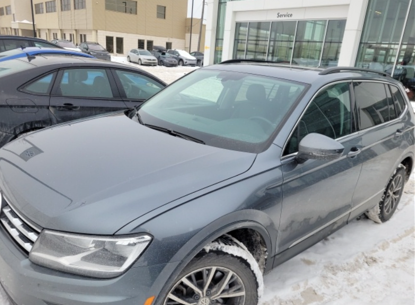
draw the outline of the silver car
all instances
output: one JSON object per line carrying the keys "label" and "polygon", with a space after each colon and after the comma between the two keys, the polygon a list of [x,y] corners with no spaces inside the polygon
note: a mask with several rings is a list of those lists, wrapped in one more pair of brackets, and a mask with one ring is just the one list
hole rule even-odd
{"label": "silver car", "polygon": [[130,62],[136,62],[140,65],[151,65],[155,66],[159,64],[158,63],[157,58],[152,55],[149,51],[142,49],[133,49],[128,53],[127,60]]}

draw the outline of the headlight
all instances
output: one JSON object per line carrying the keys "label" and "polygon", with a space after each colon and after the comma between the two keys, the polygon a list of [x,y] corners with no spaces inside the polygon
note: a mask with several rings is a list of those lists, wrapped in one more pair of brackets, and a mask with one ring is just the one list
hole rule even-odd
{"label": "headlight", "polygon": [[96,55],[98,53],[91,51],[88,53],[91,55]]}
{"label": "headlight", "polygon": [[121,274],[135,262],[148,245],[152,239],[149,235],[114,237],[86,236],[74,234],[59,233],[52,231],[44,230],[35,243],[28,257],[32,262],[49,268],[79,275],[100,278],[110,278],[115,277]]}

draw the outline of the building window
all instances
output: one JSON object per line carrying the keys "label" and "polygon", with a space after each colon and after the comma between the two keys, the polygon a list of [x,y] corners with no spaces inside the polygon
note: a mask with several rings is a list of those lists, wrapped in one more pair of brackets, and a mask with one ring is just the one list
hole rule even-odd
{"label": "building window", "polygon": [[70,38],[70,41],[73,42],[74,42],[74,34],[69,34]]}
{"label": "building window", "polygon": [[116,52],[117,54],[121,54],[125,53],[123,51],[123,38],[121,37],[116,37]]}
{"label": "building window", "polygon": [[138,48],[140,49],[144,49],[145,47],[145,40],[143,40],[139,39],[138,42]]}
{"label": "building window", "polygon": [[44,12],[44,8],[43,3],[37,3],[39,4],[35,4],[35,14],[43,14]]}
{"label": "building window", "polygon": [[172,49],[172,42],[166,42],[166,48],[167,50]]}
{"label": "building window", "polygon": [[112,36],[106,36],[106,48],[109,53],[114,53],[114,40]]}
{"label": "building window", "polygon": [[58,37],[57,33],[53,33],[53,39],[58,39]]}
{"label": "building window", "polygon": [[86,34],[80,34],[80,40],[81,44],[82,42],[86,42]]}
{"label": "building window", "polygon": [[3,16],[4,14],[4,7],[0,7],[0,16]]}
{"label": "building window", "polygon": [[346,24],[346,20],[331,20],[328,24],[326,35],[323,48],[323,52],[320,65],[322,67],[338,66],[338,62],[342,44],[343,37],[345,29]]}
{"label": "building window", "polygon": [[166,19],[166,7],[164,6],[157,5],[157,18],[162,19]]}
{"label": "building window", "polygon": [[61,0],[61,11],[67,11],[71,10],[71,0]]}
{"label": "building window", "polygon": [[63,33],[63,39],[66,40],[66,33]]}
{"label": "building window", "polygon": [[86,7],[86,5],[85,0],[74,0],[74,9],[76,10],[85,9]]}
{"label": "building window", "polygon": [[5,7],[6,15],[11,15],[11,6],[10,5]]}
{"label": "building window", "polygon": [[152,51],[153,49],[153,41],[151,40],[147,40],[147,50]]}
{"label": "building window", "polygon": [[249,24],[248,36],[248,40],[247,44],[246,57],[248,59],[253,59],[266,60],[268,40],[270,33],[270,22],[253,22]]}
{"label": "building window", "polygon": [[46,13],[56,12],[56,1],[49,1],[45,2],[46,9]]}
{"label": "building window", "polygon": [[114,11],[123,13],[132,14],[137,14],[137,1],[123,0],[105,0],[105,6],[106,10]]}

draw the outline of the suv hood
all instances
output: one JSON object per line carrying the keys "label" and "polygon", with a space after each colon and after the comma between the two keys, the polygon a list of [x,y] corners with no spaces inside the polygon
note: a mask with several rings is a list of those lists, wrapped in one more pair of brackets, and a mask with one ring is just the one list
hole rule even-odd
{"label": "suv hood", "polygon": [[42,228],[71,232],[108,235],[113,234],[126,224],[147,213],[177,199],[247,171],[257,155],[207,146],[175,137],[146,127],[130,119],[123,112],[56,126],[39,132],[35,132],[11,142],[0,150],[0,187],[5,197],[18,212]]}

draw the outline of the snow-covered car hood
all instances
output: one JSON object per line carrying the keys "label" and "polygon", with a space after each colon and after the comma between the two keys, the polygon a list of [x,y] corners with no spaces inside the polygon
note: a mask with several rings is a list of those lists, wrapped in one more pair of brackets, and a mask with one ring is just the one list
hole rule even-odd
{"label": "snow-covered car hood", "polygon": [[254,161],[256,155],[217,148],[185,140],[148,128],[130,119],[123,112],[57,126],[19,138],[0,149],[0,188],[11,205],[20,213],[33,222],[41,227],[55,230],[91,234],[113,234],[123,226],[143,215],[168,203],[212,185],[238,175],[248,170]]}

